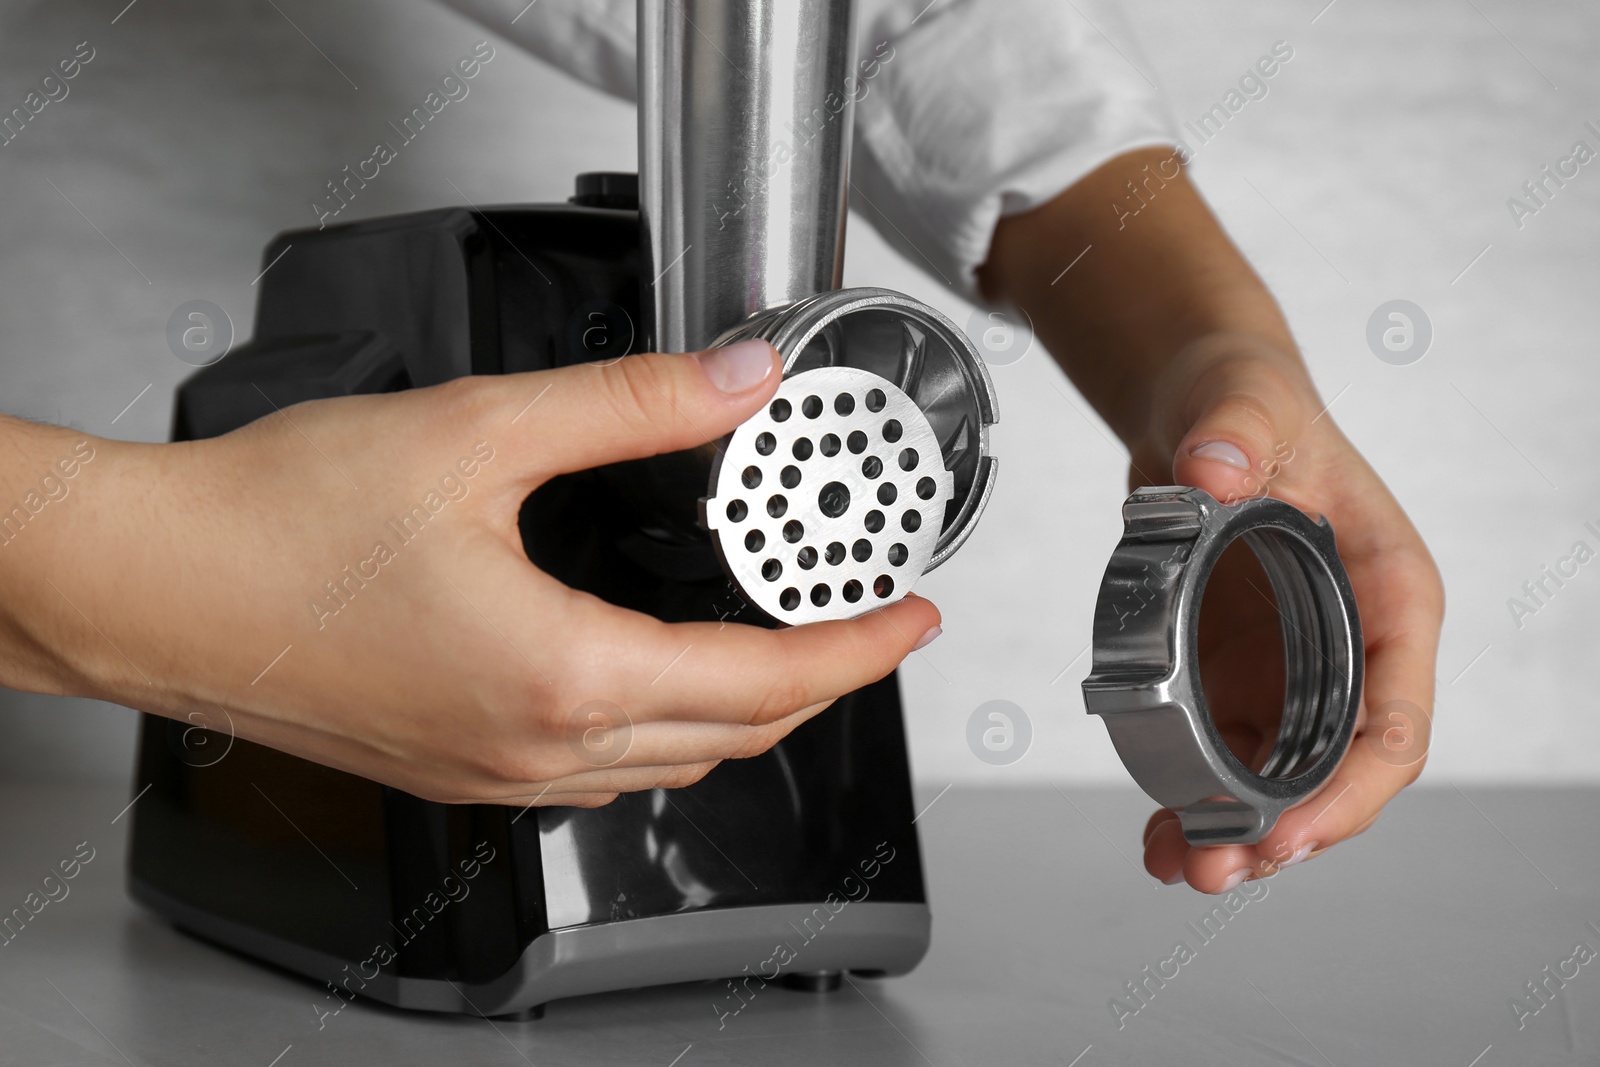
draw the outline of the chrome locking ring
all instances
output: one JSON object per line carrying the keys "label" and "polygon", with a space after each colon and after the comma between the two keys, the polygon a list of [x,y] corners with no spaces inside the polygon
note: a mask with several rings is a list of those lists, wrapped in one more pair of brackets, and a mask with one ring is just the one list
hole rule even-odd
{"label": "chrome locking ring", "polygon": [[[1351,744],[1362,688],[1364,651],[1354,594],[1326,518],[1314,520],[1285,501],[1263,496],[1230,506],[1193,487],[1159,487],[1136,490],[1123,505],[1125,532],[1107,567],[1095,610],[1092,670],[1082,684],[1088,713],[1101,716],[1124,765],[1151,799],[1177,813],[1185,837],[1191,845],[1248,844],[1262,840],[1285,811],[1310,798],[1326,783]],[[1260,771],[1251,770],[1229,750],[1212,719],[1200,680],[1197,640],[1203,592],[1214,565],[1235,538],[1243,538],[1264,567],[1276,598],[1286,666],[1285,700],[1276,743]]]}

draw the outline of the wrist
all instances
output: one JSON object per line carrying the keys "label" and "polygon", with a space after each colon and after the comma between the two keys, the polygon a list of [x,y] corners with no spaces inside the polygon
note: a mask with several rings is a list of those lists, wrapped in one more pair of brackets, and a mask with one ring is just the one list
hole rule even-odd
{"label": "wrist", "polygon": [[0,418],[0,431],[11,457],[0,474],[0,685],[28,691],[116,700],[122,691],[112,680],[134,672],[109,643],[104,627],[117,627],[106,606],[118,603],[117,586],[125,576],[119,571],[107,572],[103,538],[136,536],[125,511],[111,496],[120,495],[127,452],[150,447],[124,444],[63,428]]}

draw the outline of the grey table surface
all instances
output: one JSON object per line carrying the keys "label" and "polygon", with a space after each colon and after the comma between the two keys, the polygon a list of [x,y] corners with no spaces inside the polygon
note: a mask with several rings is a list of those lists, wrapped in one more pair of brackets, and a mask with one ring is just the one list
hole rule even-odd
{"label": "grey table surface", "polygon": [[[1270,880],[1205,925],[1219,899],[1156,883],[1137,866],[1138,834],[1150,805],[1133,790],[927,788],[919,800],[934,919],[934,945],[921,967],[905,978],[856,982],[823,996],[770,988],[719,1025],[720,985],[701,983],[553,1002],[543,1020],[520,1023],[405,1013],[356,1001],[318,1028],[318,987],[189,938],[131,903],[123,891],[127,794],[110,789],[0,785],[0,910],[17,905],[85,841],[95,855],[58,899],[0,948],[0,1064],[54,1065],[173,1065],[632,1064],[691,1067],[708,1064],[1061,1065],[1196,1063],[1323,1065],[1393,1064],[1459,1067],[1600,1063],[1600,959],[1573,964],[1577,944],[1600,950],[1600,856],[1596,789],[1490,789],[1432,784],[1411,789],[1365,836]],[[1178,941],[1191,949],[1176,976],[1139,1002],[1124,987],[1172,955]],[[1547,1002],[1530,998],[1525,983],[1566,971],[1566,980],[1547,979]],[[1518,1023],[1512,1002],[1540,1007]],[[1114,997],[1139,1010],[1118,1019]]]}

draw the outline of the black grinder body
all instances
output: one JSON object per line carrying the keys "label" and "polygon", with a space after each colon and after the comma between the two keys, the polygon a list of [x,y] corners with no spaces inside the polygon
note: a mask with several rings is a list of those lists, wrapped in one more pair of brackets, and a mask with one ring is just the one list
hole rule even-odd
{"label": "black grinder body", "polygon": [[[144,716],[137,767],[130,858],[130,893],[186,930],[327,984],[316,995],[331,1011],[356,994],[407,1007],[497,1015],[525,1012],[557,997],[677,981],[731,977],[825,985],[843,970],[901,974],[925,954],[929,925],[898,686],[894,675],[845,697],[760,757],[723,763],[696,786],[628,794],[599,810],[440,804],[184,722]],[[179,441],[217,436],[299,401],[428,386],[466,375],[533,371],[641,352],[639,216],[616,181],[582,183],[575,204],[428,212],[281,235],[265,250],[255,338],[182,385],[174,425]],[[707,538],[689,518],[706,486],[649,484],[641,467],[627,465],[555,478],[524,505],[520,530],[531,562],[571,586],[667,620],[771,624],[731,592]]]}

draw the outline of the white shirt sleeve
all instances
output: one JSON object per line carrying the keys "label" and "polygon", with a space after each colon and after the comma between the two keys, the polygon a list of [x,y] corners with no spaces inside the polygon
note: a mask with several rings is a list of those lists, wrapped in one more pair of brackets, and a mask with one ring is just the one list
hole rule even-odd
{"label": "white shirt sleeve", "polygon": [[[873,73],[857,105],[850,201],[903,256],[971,299],[976,295],[975,271],[985,260],[998,218],[1040,206],[1109,159],[1137,147],[1175,145],[1177,138],[1161,95],[1142,71],[1147,67],[1130,42],[1131,38],[1114,0],[858,0],[858,54]],[[581,80],[626,99],[636,98],[634,0],[541,0],[525,10],[526,0],[444,0]]]}

